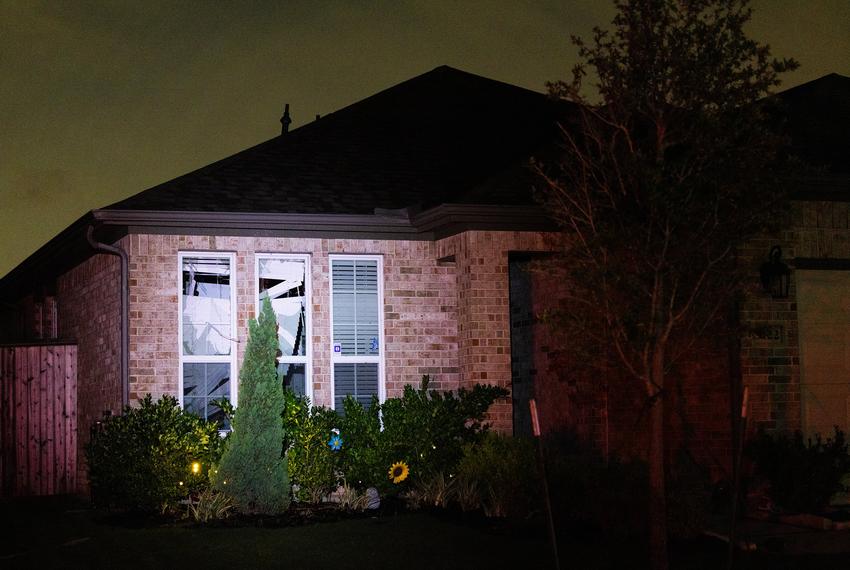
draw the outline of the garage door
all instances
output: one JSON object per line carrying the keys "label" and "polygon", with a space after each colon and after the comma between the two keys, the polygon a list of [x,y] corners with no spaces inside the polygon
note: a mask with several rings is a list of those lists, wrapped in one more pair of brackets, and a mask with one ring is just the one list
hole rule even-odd
{"label": "garage door", "polygon": [[801,358],[801,389],[803,430],[808,436],[817,433],[832,434],[834,425],[847,432],[850,406],[850,272],[835,271],[798,270],[796,274]]}

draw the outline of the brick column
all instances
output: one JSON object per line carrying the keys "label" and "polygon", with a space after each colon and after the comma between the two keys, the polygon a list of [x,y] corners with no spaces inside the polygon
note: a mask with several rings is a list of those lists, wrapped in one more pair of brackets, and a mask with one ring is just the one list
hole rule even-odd
{"label": "brick column", "polygon": [[[477,383],[498,385],[511,390],[511,365],[508,260],[511,251],[543,251],[543,234],[528,232],[496,232],[470,231],[437,242],[437,258],[455,258],[458,282],[458,343],[460,366],[460,385],[468,387]],[[496,431],[512,432],[512,400],[509,396],[496,402],[490,409],[489,420]]]}

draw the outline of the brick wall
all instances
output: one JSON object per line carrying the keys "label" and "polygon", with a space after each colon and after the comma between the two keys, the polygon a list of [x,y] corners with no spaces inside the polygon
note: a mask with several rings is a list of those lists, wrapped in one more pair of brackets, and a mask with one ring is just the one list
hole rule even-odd
{"label": "brick wall", "polygon": [[[534,365],[535,389],[542,430],[548,432],[567,429],[573,432],[582,440],[590,443],[605,454],[611,451],[612,435],[615,450],[617,434],[633,434],[632,428],[617,430],[618,424],[626,425],[625,417],[633,417],[631,410],[635,407],[633,390],[623,390],[623,385],[616,380],[617,366],[613,365],[593,373],[576,373],[570,350],[571,340],[567,334],[540,318],[549,311],[560,309],[569,310],[568,303],[562,302],[562,275],[538,268],[531,271],[531,288],[533,312],[536,318],[531,330],[534,347]],[[609,395],[609,386],[614,388]]]}
{"label": "brick wall", "polygon": [[[789,431],[802,429],[801,411],[800,362],[795,276],[796,272],[792,266],[790,295],[788,299],[773,299],[755,286],[742,305],[741,317],[746,333],[743,339],[741,360],[743,383],[750,388],[751,422],[753,429],[763,428],[769,431]],[[743,249],[741,259],[751,267],[753,283],[758,283],[758,268],[766,260],[771,247],[779,244],[782,248],[784,261],[790,265],[793,258],[850,259],[850,202],[811,201],[807,202],[793,202],[785,231],[754,240]]]}
{"label": "brick wall", "polygon": [[800,429],[800,391],[798,326],[796,308],[796,291],[793,271],[789,299],[773,299],[760,289],[758,271],[761,264],[767,261],[768,253],[773,245],[781,244],[785,263],[795,255],[793,232],[786,232],[783,236],[763,237],[752,241],[742,250],[741,261],[751,267],[753,285],[741,305],[740,318],[743,331],[741,342],[741,372],[743,385],[749,387],[749,423],[753,430],[761,429],[782,431]]}
{"label": "brick wall", "polygon": [[288,238],[134,235],[129,238],[130,269],[131,401],[150,393],[155,397],[165,394],[177,395],[179,358],[177,345],[178,305],[177,276],[179,251],[234,251],[236,260],[236,282],[238,362],[243,358],[247,336],[247,322],[255,313],[255,253],[301,253],[311,255],[313,383],[315,404],[331,405],[330,383],[329,254],[375,254],[384,256],[385,359],[387,396],[399,395],[405,383],[418,384],[422,374],[432,375],[434,388],[446,390],[457,388],[461,376],[458,352],[458,314],[457,277],[455,263],[438,262],[434,242]]}
{"label": "brick wall", "polygon": [[[458,342],[460,365],[460,385],[467,386],[477,383],[489,383],[511,389],[510,328],[508,262],[509,252],[537,252],[546,250],[543,234],[524,232],[497,232],[469,231],[436,242],[436,254],[439,259],[454,258],[457,268],[458,327]],[[497,402],[490,410],[489,418],[494,428],[506,432],[512,431],[512,404],[509,396]]]}
{"label": "brick wall", "polygon": [[[599,352],[600,367],[584,367],[576,358],[592,358],[585,354],[577,355],[570,349],[573,338],[537,318],[532,327],[535,389],[543,432],[568,430],[606,455],[625,457],[644,457],[648,448],[648,413],[646,393],[640,381],[626,374],[616,355]],[[690,357],[677,362],[666,378],[665,433],[666,451],[669,464],[673,466],[676,454],[685,449],[699,463],[709,468],[716,479],[729,475],[731,451],[729,339],[718,324],[717,330],[706,332],[703,339],[689,350]],[[570,310],[568,304],[562,304],[563,275],[557,272],[533,270],[531,276],[533,314],[539,316],[552,309]]]}
{"label": "brick wall", "polygon": [[[97,254],[58,278],[56,300],[58,307],[60,337],[77,341],[78,345],[77,368],[78,481],[84,490],[87,483],[84,449],[89,440],[91,426],[108,410],[116,414],[121,411],[120,342],[120,259],[114,255]],[[118,244],[126,248],[127,237]]]}

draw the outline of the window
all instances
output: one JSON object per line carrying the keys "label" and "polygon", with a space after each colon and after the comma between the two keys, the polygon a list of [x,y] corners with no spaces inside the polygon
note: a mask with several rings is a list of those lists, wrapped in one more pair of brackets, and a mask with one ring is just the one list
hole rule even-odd
{"label": "window", "polygon": [[212,402],[224,398],[236,405],[235,374],[235,317],[234,306],[235,284],[232,278],[233,255],[217,253],[180,253],[178,257],[180,268],[180,280],[178,286],[181,292],[178,330],[180,355],[180,375],[179,388],[180,402],[183,407],[203,418],[219,422],[223,429],[230,429],[221,409]]}
{"label": "window", "polygon": [[344,396],[351,395],[364,405],[368,405],[373,395],[377,395],[380,401],[384,400],[383,363],[383,314],[381,309],[383,301],[382,258],[373,256],[330,256],[331,276],[332,362],[333,407],[341,412]]}
{"label": "window", "polygon": [[282,355],[279,359],[278,374],[283,386],[300,395],[312,396],[310,339],[311,333],[309,266],[309,256],[304,255],[274,254],[258,254],[256,258],[257,292],[257,315],[259,313],[263,299],[269,297],[278,322],[279,347]]}

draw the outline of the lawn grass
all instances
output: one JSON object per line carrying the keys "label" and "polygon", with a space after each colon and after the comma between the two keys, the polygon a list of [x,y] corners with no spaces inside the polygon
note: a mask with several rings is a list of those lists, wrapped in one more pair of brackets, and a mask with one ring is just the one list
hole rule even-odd
{"label": "lawn grass", "polygon": [[231,528],[194,526],[186,524],[144,525],[139,529],[120,523],[78,502],[53,499],[43,500],[30,499],[0,503],[0,568],[223,568],[392,568],[396,569],[439,568],[540,568],[546,565],[549,551],[544,538],[528,532],[511,532],[502,525],[482,525],[468,526],[423,513],[386,515],[282,528],[237,527]]}
{"label": "lawn grass", "polygon": [[[279,528],[197,526],[186,524],[113,518],[90,508],[86,502],[68,498],[36,498],[0,502],[0,568],[203,568],[386,569],[403,570],[432,569],[541,569],[553,567],[544,527],[540,524],[509,524],[502,521],[466,520],[426,513],[383,513],[375,516]],[[574,529],[560,537],[562,569],[638,569],[644,567],[645,547],[641,541],[607,538],[600,533]],[[672,545],[672,568],[704,570],[724,567],[725,547],[706,538]],[[787,557],[760,553],[744,557],[738,567],[747,570],[845,567],[846,557]]]}

